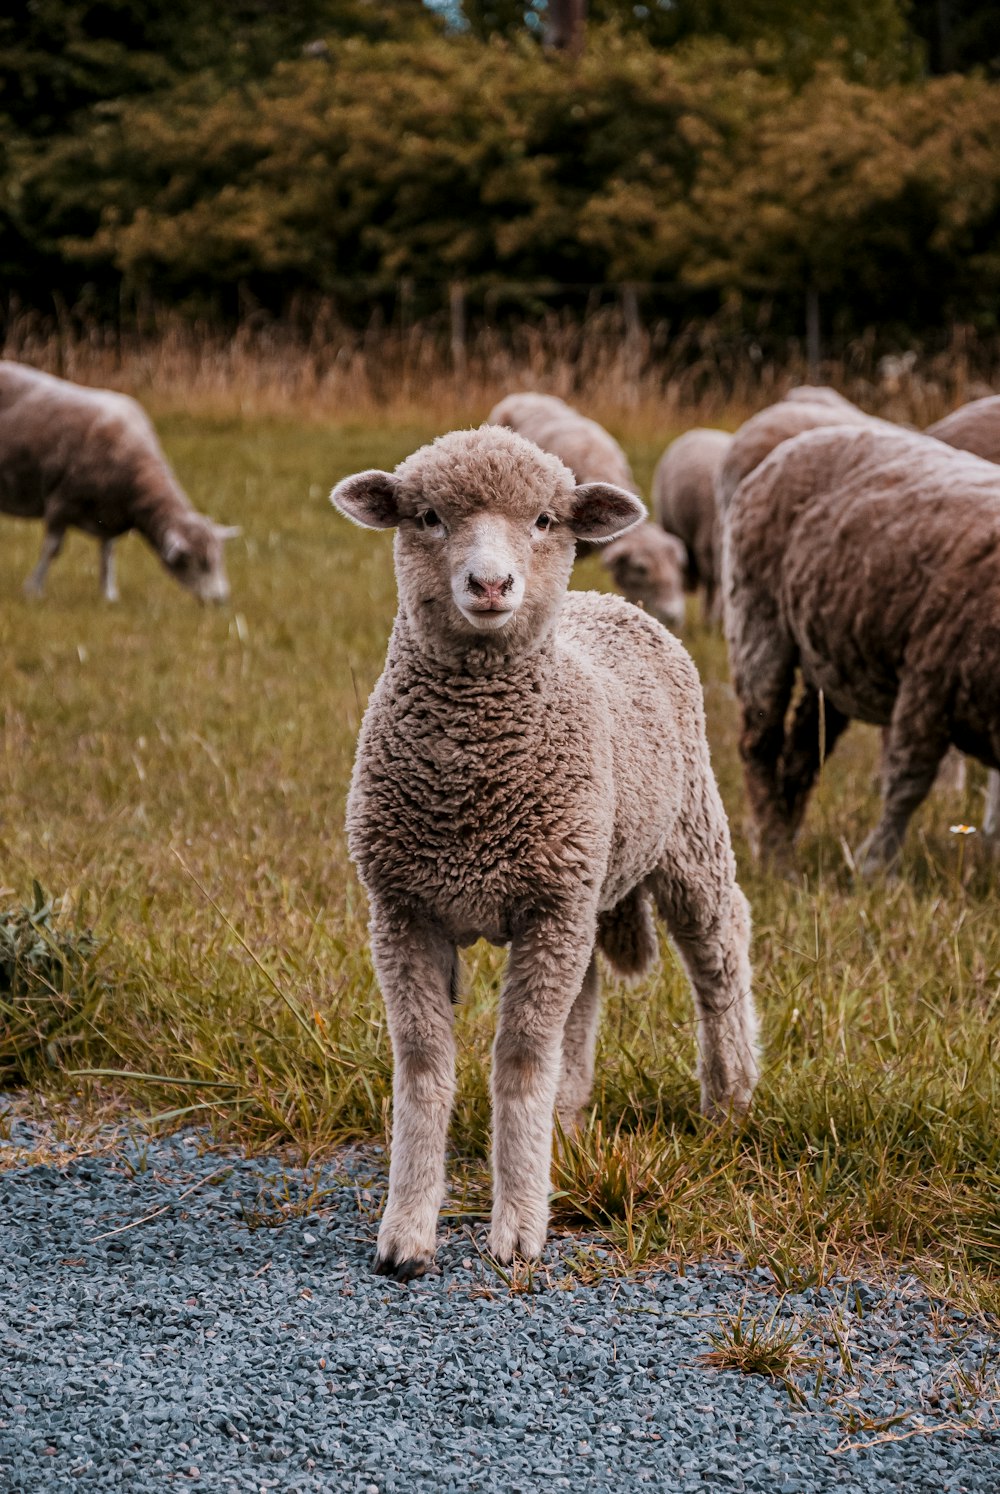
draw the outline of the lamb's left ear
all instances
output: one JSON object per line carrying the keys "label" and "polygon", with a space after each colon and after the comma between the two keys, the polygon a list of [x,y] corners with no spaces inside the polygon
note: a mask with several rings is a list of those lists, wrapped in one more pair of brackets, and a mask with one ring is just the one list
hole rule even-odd
{"label": "lamb's left ear", "polygon": [[213,530],[217,538],[222,541],[226,541],[238,537],[242,534],[242,526],[236,525],[222,525],[217,523],[213,523]]}
{"label": "lamb's left ear", "polygon": [[342,479],[331,492],[331,501],[336,508],[354,522],[366,528],[383,529],[395,527],[401,518],[398,503],[398,480],[390,473],[375,468]]}
{"label": "lamb's left ear", "polygon": [[602,542],[622,533],[647,517],[646,510],[640,499],[622,488],[604,482],[593,482],[576,486],[568,527],[578,539],[593,542]]}

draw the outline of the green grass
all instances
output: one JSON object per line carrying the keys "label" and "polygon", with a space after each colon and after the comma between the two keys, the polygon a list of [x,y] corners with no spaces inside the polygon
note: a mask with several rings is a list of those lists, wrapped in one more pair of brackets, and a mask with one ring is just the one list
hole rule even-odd
{"label": "green grass", "polygon": [[[32,879],[68,902],[70,923],[92,928],[98,941],[92,988],[102,994],[59,1050],[77,1069],[124,1070],[152,1077],[130,1081],[43,1074],[50,1099],[78,1092],[85,1111],[117,1095],[133,1116],[167,1126],[190,1118],[257,1149],[286,1144],[305,1163],[343,1139],[387,1135],[391,1072],[384,1018],[366,947],[364,900],[348,865],[341,822],[354,742],[365,699],[379,671],[395,601],[389,540],[340,521],[325,500],[334,479],[366,465],[390,466],[432,432],[171,417],[161,424],[166,447],[199,507],[246,530],[230,549],[233,606],[204,611],[177,589],[137,538],[121,545],[122,604],[110,609],[98,600],[95,546],[72,535],[42,604],[25,603],[18,590],[39,546],[38,526],[0,521],[0,881],[4,906],[31,899]],[[692,1014],[685,982],[666,945],[661,972],[635,989],[609,985],[591,1129],[561,1147],[554,1172],[556,1220],[601,1227],[632,1264],[661,1255],[740,1250],[769,1267],[779,1288],[823,1279],[833,1268],[910,1261],[939,1289],[993,1311],[1000,1306],[1000,1139],[997,1062],[1000,955],[997,870],[947,825],[980,820],[982,771],[974,768],[965,795],[932,795],[914,824],[898,882],[857,888],[845,856],[875,820],[875,734],[854,727],[827,765],[802,838],[795,884],[757,873],[747,858],[736,728],[721,639],[694,627],[688,640],[705,680],[710,736],[756,926],[755,961],[767,1063],[754,1112],[744,1129],[718,1132],[698,1120]],[[452,1210],[475,1218],[488,1203],[487,1064],[502,955],[481,945],[465,954]],[[630,448],[646,483],[659,440]],[[604,584],[594,560],[578,567],[577,585]]]}

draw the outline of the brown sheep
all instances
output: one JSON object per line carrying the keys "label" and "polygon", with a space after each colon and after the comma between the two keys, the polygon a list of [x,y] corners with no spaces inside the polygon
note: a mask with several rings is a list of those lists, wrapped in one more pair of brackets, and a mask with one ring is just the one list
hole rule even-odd
{"label": "brown sheep", "polygon": [[218,525],[192,507],[165,458],[149,419],[136,401],[115,392],[82,387],[17,363],[0,360],[0,511],[16,517],[43,519],[45,530],[41,559],[24,586],[29,595],[41,595],[49,565],[59,553],[67,528],[78,528],[101,542],[101,588],[107,601],[118,600],[113,553],[114,540],[133,528],[141,533],[173,577],[203,601],[225,601],[230,593],[223,563],[223,541],[240,531]]}
{"label": "brown sheep", "polygon": [[717,477],[732,440],[729,432],[697,427],[681,435],[666,448],[655,469],[652,485],[652,503],[654,514],[663,529],[681,541],[687,552],[686,584],[690,591],[701,589],[705,620],[716,621],[721,548],[719,540],[715,488]]}
{"label": "brown sheep", "polygon": [[[734,685],[743,710],[741,753],[760,852],[786,857],[820,763],[820,722],[827,755],[852,717],[888,728],[883,763],[883,811],[879,822],[856,856],[865,874],[889,866],[899,852],[910,816],[928,793],[949,743],[994,768],[1000,767],[1000,473],[993,465],[917,434],[874,423],[866,429],[815,430],[785,442],[736,490],[727,519],[725,545],[726,628]],[[788,728],[785,723],[798,669],[803,689]]]}
{"label": "brown sheep", "polygon": [[[578,483],[599,481],[611,483],[637,495],[639,491],[624,451],[605,429],[555,396],[526,391],[507,396],[491,410],[486,423],[514,430],[544,451],[556,456],[573,472]],[[679,629],[684,619],[684,581],[687,557],[677,541],[664,534],[658,526],[646,522],[636,526],[613,545],[600,550],[601,559],[621,593],[672,629]],[[589,553],[592,547],[582,544],[577,549],[578,556]]]}
{"label": "brown sheep", "polygon": [[953,447],[968,451],[986,460],[1000,465],[1000,396],[990,396],[965,404],[926,430],[926,434]]}

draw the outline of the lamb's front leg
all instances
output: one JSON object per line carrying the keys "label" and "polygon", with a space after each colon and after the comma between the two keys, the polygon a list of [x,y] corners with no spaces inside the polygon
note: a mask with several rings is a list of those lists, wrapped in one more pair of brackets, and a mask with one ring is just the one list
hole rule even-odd
{"label": "lamb's front leg", "polygon": [[435,1254],[437,1222],[444,1193],[446,1138],[455,1085],[455,1058],[451,1007],[456,955],[454,946],[416,918],[377,906],[372,909],[370,945],[386,1007],[394,1059],[392,1140],[388,1198],[380,1225],[375,1262],[375,1273],[406,1281],[430,1268]]}
{"label": "lamb's front leg", "polygon": [[542,920],[513,940],[500,1007],[492,1073],[494,1194],[490,1238],[490,1250],[500,1262],[509,1262],[515,1254],[531,1259],[541,1255],[547,1234],[554,1108],[560,1078],[563,1030],[591,963],[596,935],[596,916],[580,927],[550,919]]}

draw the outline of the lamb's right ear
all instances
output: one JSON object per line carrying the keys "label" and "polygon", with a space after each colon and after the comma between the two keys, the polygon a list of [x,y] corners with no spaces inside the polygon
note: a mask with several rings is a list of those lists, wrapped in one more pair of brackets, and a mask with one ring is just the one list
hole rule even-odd
{"label": "lamb's right ear", "polygon": [[598,543],[622,533],[647,517],[646,510],[640,499],[626,490],[605,482],[593,482],[576,486],[568,527],[578,539]]}
{"label": "lamb's right ear", "polygon": [[373,468],[343,479],[336,485],[330,496],[332,504],[348,518],[363,527],[374,529],[395,528],[401,517],[398,505],[398,480],[390,473]]}

